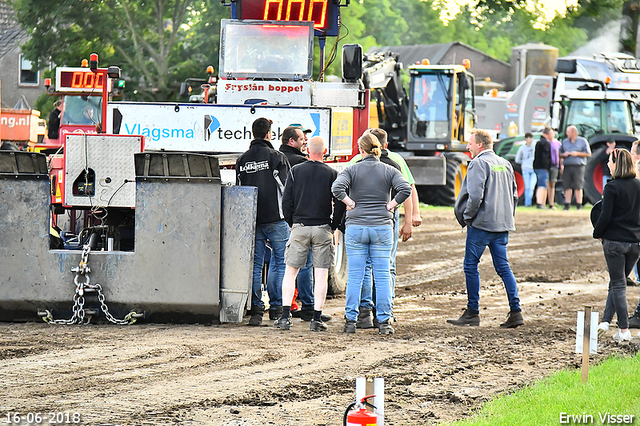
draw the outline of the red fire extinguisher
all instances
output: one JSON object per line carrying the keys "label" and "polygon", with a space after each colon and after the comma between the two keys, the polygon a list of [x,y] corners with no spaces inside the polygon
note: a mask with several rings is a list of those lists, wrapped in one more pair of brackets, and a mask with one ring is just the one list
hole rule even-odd
{"label": "red fire extinguisher", "polygon": [[350,404],[345,411],[343,421],[343,426],[377,426],[377,416],[367,411],[365,407],[368,406],[376,410],[375,406],[368,402],[368,399],[375,397],[375,395],[370,395],[362,398],[359,403],[355,402]]}

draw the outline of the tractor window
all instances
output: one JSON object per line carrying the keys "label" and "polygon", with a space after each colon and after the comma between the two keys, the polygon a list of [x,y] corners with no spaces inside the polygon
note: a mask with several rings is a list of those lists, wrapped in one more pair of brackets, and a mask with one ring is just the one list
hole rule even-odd
{"label": "tractor window", "polygon": [[607,113],[607,119],[608,129],[610,133],[633,134],[631,121],[632,119],[626,102],[622,101],[609,101],[606,103]]}
{"label": "tractor window", "polygon": [[451,95],[450,89],[451,81],[451,76],[444,74],[423,74],[415,78],[413,82],[413,104],[414,118],[411,131],[416,137],[432,139],[445,139],[449,137],[450,126],[449,119],[450,115]]}
{"label": "tractor window", "polygon": [[101,119],[101,110],[100,106],[101,102],[101,98],[96,96],[92,97],[82,96],[66,96],[64,106],[61,122],[64,125],[95,125],[100,123]]}
{"label": "tractor window", "polygon": [[567,127],[571,125],[576,126],[579,135],[588,139],[597,133],[602,133],[601,109],[601,105],[600,101],[588,100],[572,100],[569,106],[567,123]]}

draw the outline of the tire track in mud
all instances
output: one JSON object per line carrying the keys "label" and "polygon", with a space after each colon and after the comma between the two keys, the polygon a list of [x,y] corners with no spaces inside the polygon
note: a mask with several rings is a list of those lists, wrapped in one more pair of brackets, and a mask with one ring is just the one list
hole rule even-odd
{"label": "tire track in mud", "polygon": [[[606,271],[599,242],[591,240],[587,212],[518,212],[518,230],[512,234],[509,254],[525,308],[525,327],[514,330],[498,329],[508,304],[487,252],[481,264],[483,308],[480,327],[471,329],[446,326],[445,319],[455,315],[466,300],[462,264],[465,236],[448,212],[425,212],[425,224],[415,230],[414,241],[400,244],[396,308],[396,334],[382,339],[374,330],[359,330],[354,336],[341,333],[344,298],[329,299],[325,311],[335,316],[327,333],[309,333],[308,324],[295,319],[291,332],[281,332],[266,325],[257,329],[240,325],[161,325],[58,327],[42,324],[0,324],[0,371],[7,397],[0,401],[0,411],[79,411],[88,425],[215,425],[234,426],[307,424],[340,425],[344,407],[352,401],[356,376],[385,377],[387,425],[430,424],[462,418],[497,393],[511,391],[562,368],[579,366],[579,359],[573,352],[575,311],[584,304],[596,305],[603,300]],[[638,350],[637,346],[618,347],[606,341],[595,361],[612,353],[630,353]],[[565,228],[563,220],[574,224]]]}

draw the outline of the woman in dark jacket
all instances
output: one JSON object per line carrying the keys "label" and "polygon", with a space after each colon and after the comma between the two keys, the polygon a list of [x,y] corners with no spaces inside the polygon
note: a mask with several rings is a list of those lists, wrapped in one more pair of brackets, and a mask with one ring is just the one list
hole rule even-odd
{"label": "woman in dark jacket", "polygon": [[600,336],[605,334],[613,317],[613,313],[617,314],[619,330],[613,337],[616,342],[630,341],[630,333],[628,327],[628,311],[626,297],[626,278],[632,270],[640,256],[640,180],[636,179],[636,173],[632,158],[628,151],[618,149],[614,149],[609,156],[608,166],[611,172],[612,179],[604,188],[601,212],[594,225],[593,237],[602,240],[604,255],[610,277],[609,289],[602,321],[597,329]]}

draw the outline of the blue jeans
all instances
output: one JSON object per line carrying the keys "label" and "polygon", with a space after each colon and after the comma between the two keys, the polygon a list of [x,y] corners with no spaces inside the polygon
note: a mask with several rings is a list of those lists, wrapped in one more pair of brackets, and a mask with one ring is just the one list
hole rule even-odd
{"label": "blue jeans", "polygon": [[[363,281],[362,285],[360,307],[371,309],[375,306],[376,298],[375,290],[373,292],[373,285],[371,271],[372,270],[371,259],[367,259]],[[399,210],[396,209],[394,217],[393,240],[390,258],[391,294],[392,292],[392,305],[395,298],[396,272],[396,256],[398,247],[399,235]]]}
{"label": "blue jeans", "polygon": [[298,291],[298,296],[301,302],[302,309],[307,310],[314,310],[313,281],[313,273],[311,249],[310,247],[306,265],[299,271],[296,283]]}
{"label": "blue jeans", "polygon": [[253,273],[252,296],[252,307],[264,309],[264,303],[262,300],[262,270],[264,262],[267,238],[269,240],[272,249],[272,253],[269,265],[269,272],[267,278],[267,289],[270,301],[270,306],[282,306],[282,283],[285,271],[284,254],[290,231],[287,223],[283,220],[281,221],[256,225],[256,230]]}
{"label": "blue jeans", "polygon": [[532,204],[533,197],[536,186],[537,178],[536,173],[532,170],[523,170],[524,187],[525,189],[524,193],[525,199],[525,206],[531,206]]}
{"label": "blue jeans", "polygon": [[480,279],[478,267],[481,257],[486,247],[489,247],[496,273],[500,276],[503,281],[507,294],[511,312],[521,312],[518,294],[517,284],[508,262],[507,257],[508,232],[489,232],[468,226],[463,269],[465,274],[468,299],[467,309],[472,313],[479,313],[479,301]]}
{"label": "blue jeans", "polygon": [[345,242],[348,259],[348,277],[347,282],[345,315],[348,320],[356,321],[359,311],[362,286],[367,259],[371,258],[376,294],[376,313],[379,323],[390,319],[392,299],[391,295],[390,260],[393,236],[392,226],[377,226],[373,227],[367,226],[351,225],[346,227]]}

